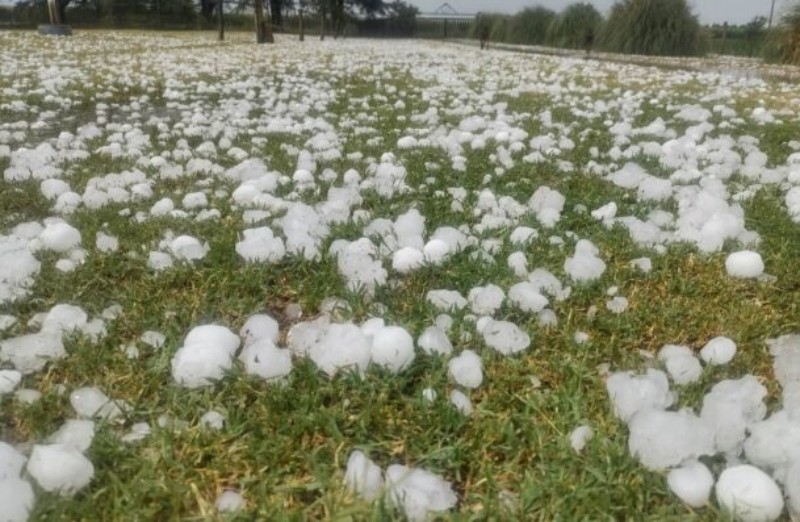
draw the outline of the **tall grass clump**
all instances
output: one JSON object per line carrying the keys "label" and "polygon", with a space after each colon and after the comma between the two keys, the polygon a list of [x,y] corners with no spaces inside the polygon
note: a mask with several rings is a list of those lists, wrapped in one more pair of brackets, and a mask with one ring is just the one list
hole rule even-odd
{"label": "tall grass clump", "polygon": [[787,64],[800,65],[800,3],[796,3],[788,9],[781,19],[780,24],[772,32],[768,40],[765,52],[766,58],[771,61]]}
{"label": "tall grass clump", "polygon": [[696,15],[692,11],[686,0],[621,0],[613,5],[609,18],[604,28],[602,38],[603,47],[611,51],[630,54],[685,56],[703,55],[706,45],[704,35]]}
{"label": "tall grass clump", "polygon": [[567,7],[553,19],[548,28],[547,35],[547,43],[554,46],[575,49],[584,47],[587,34],[598,35],[603,20],[602,15],[591,3],[573,3]]}
{"label": "tall grass clump", "polygon": [[546,42],[548,29],[551,23],[556,17],[556,12],[540,6],[526,8],[513,15],[506,15],[494,13],[482,13],[478,16],[482,23],[473,25],[472,37],[478,37],[478,29],[481,24],[488,24],[490,28],[490,39],[495,42],[531,45],[541,45]]}

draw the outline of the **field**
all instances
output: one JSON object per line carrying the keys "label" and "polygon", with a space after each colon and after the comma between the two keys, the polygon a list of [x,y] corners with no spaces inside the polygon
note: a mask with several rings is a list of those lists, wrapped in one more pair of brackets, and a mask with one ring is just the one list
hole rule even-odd
{"label": "field", "polygon": [[[765,391],[745,425],[750,434],[779,410],[794,408],[786,425],[800,432],[800,393],[788,393],[800,380],[800,343],[788,338],[784,363],[774,367],[767,341],[800,331],[800,87],[726,65],[722,72],[516,53],[431,42],[279,39],[275,46],[255,46],[245,34],[219,44],[211,34],[176,34],[80,32],[70,39],[43,38],[31,33],[0,31],[0,369],[0,439],[26,457],[55,441],[76,464],[59,478],[45,455],[5,482],[0,450],[0,499],[15,499],[31,520],[371,520],[423,518],[428,509],[448,519],[603,520],[715,520],[724,515],[715,499],[702,509],[685,506],[668,488],[665,469],[699,456],[715,476],[742,458],[775,475],[789,498],[781,516],[800,508],[800,454],[795,439],[768,438],[771,445],[787,448],[784,461],[759,461],[760,449],[741,440],[725,451],[686,451],[668,465],[648,465],[647,450],[629,451],[629,429],[606,386],[614,372],[667,369],[676,401],[661,408],[689,407],[699,414],[706,393],[719,381],[753,375]],[[427,474],[414,485],[381,488],[372,504],[360,497],[364,477],[345,473],[351,453],[358,449],[383,469],[395,464],[430,471],[452,487]],[[736,343],[736,356],[727,364],[703,364],[701,374],[687,378],[702,347],[720,335]],[[214,323],[238,334],[255,313],[276,319],[277,331],[262,316],[225,348],[232,334],[193,328]],[[228,489],[240,493],[243,504],[227,515],[217,499]],[[764,262],[737,263],[729,254],[756,251]],[[685,345],[679,363],[659,351],[666,345]],[[466,349],[478,355],[459,366],[449,362]],[[726,429],[703,416],[719,439]]]}

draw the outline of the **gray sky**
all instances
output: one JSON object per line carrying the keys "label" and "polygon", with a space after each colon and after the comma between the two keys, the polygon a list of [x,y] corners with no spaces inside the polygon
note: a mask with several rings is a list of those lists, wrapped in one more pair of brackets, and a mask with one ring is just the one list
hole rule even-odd
{"label": "gray sky", "polygon": [[[772,0],[688,0],[693,7],[701,22],[705,24],[728,22],[734,24],[745,23],[760,15],[768,17]],[[458,12],[471,13],[482,11],[513,13],[527,7],[541,5],[559,11],[576,0],[445,0]],[[444,0],[406,0],[416,6],[423,12],[432,12],[445,2]],[[601,12],[606,13],[615,0],[581,0],[592,2]],[[776,18],[783,7],[791,4],[793,0],[776,0]]]}

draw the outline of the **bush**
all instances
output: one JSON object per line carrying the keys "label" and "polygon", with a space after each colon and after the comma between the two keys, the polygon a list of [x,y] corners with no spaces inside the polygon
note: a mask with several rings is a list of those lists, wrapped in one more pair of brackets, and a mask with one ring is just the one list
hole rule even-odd
{"label": "bush", "polygon": [[602,34],[602,45],[610,51],[633,54],[686,56],[699,55],[705,53],[706,41],[698,20],[685,0],[621,0],[612,6],[611,12]]}
{"label": "bush", "polygon": [[766,57],[772,61],[788,64],[800,65],[800,2],[789,8],[785,15],[783,16],[779,25],[772,33],[769,39],[766,52]]}
{"label": "bush", "polygon": [[547,42],[553,46],[576,49],[584,47],[588,34],[597,35],[603,21],[602,16],[592,4],[586,3],[576,3],[570,5],[551,21],[547,34]]}
{"label": "bush", "polygon": [[478,25],[487,24],[490,28],[490,40],[497,42],[532,45],[543,45],[546,41],[548,27],[556,15],[553,11],[543,7],[525,8],[515,15],[505,15],[493,13],[483,13],[479,14],[480,22],[473,25],[472,36],[478,38]]}

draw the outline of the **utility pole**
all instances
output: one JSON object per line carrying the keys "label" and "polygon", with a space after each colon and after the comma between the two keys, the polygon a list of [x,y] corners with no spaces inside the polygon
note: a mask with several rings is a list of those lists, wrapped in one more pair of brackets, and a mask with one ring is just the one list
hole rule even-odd
{"label": "utility pole", "polygon": [[771,0],[771,6],[768,24],[768,30],[772,28],[774,12],[776,0]]}

